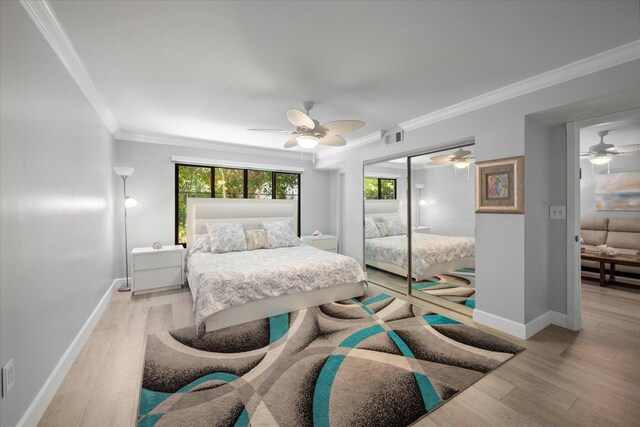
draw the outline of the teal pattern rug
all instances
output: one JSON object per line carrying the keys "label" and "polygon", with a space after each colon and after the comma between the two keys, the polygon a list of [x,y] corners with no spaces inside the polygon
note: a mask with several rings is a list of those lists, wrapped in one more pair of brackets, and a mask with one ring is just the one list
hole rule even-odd
{"label": "teal pattern rug", "polygon": [[150,335],[147,341],[138,419],[138,426],[402,426],[411,424],[432,411],[525,348],[436,313],[429,312],[386,294],[369,293],[360,298],[315,307],[235,326],[199,337],[193,327]]}
{"label": "teal pattern rug", "polygon": [[475,268],[464,268],[449,273],[443,274],[432,279],[413,285],[413,292],[420,292],[466,306],[475,309]]}

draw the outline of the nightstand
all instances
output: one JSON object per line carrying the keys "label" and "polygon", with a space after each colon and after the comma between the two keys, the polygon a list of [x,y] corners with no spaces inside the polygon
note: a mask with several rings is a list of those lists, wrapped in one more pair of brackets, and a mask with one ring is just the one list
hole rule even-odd
{"label": "nightstand", "polygon": [[301,236],[302,242],[308,245],[330,252],[337,253],[337,240],[336,236],[329,235],[325,235],[315,236],[307,235],[309,236]]}
{"label": "nightstand", "polygon": [[157,250],[150,247],[135,248],[131,251],[132,259],[132,290],[134,294],[146,293],[147,292],[180,288],[184,282],[184,248],[180,245],[170,245]]}
{"label": "nightstand", "polygon": [[413,233],[430,234],[430,227],[424,226],[414,226],[413,225],[412,230]]}

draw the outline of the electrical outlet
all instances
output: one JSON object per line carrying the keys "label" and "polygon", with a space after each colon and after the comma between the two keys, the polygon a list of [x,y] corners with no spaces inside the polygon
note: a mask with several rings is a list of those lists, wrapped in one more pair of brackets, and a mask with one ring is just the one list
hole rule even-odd
{"label": "electrical outlet", "polygon": [[2,369],[2,397],[6,396],[13,386],[14,384],[14,372],[13,361],[11,358],[7,363]]}
{"label": "electrical outlet", "polygon": [[550,206],[550,219],[555,220],[566,220],[566,206]]}

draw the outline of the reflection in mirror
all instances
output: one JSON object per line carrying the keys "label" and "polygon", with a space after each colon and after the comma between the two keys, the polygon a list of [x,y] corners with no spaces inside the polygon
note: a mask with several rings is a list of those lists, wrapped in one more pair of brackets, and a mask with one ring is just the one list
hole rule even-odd
{"label": "reflection in mirror", "polygon": [[473,162],[473,145],[419,156],[411,158],[411,172],[412,254],[412,279],[411,292],[412,296],[470,315],[475,305],[475,166]]}
{"label": "reflection in mirror", "polygon": [[365,259],[369,281],[405,295],[408,293],[407,272],[407,181],[407,158],[402,158],[381,163],[364,166],[364,211]]}

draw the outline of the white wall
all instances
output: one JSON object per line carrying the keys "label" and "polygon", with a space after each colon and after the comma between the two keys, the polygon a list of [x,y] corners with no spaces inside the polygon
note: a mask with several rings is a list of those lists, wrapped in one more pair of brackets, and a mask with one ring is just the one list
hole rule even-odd
{"label": "white wall", "polygon": [[[135,167],[135,173],[127,179],[127,193],[138,200],[138,205],[128,211],[129,247],[149,246],[156,240],[165,245],[175,244],[175,164],[171,161],[171,156],[181,156],[252,163],[273,164],[289,166],[300,166],[301,160],[295,156],[277,157],[278,152],[274,150],[246,149],[241,153],[216,149],[203,149],[125,141],[117,141],[117,165]],[[311,162],[304,161],[305,172],[301,174],[301,234],[309,234],[317,229],[324,233],[329,233],[332,228],[330,205],[331,180],[329,172],[313,170]],[[117,194],[120,199],[122,193],[122,187],[120,182]]]}
{"label": "white wall", "polygon": [[[597,175],[607,173],[607,165],[602,166],[594,165],[592,170],[592,164],[586,159],[580,161],[580,166],[582,170],[582,177],[580,182],[581,200],[581,217],[588,217],[632,218],[640,217],[640,211],[597,211],[595,208],[595,190]],[[611,161],[609,167],[610,173],[629,172],[640,172],[640,154],[631,154],[633,155],[617,156]]]}
{"label": "white wall", "polygon": [[115,178],[112,168],[114,150],[110,134],[19,3],[1,1],[0,6],[0,178],[1,209],[0,290],[0,364],[4,365],[10,359],[14,360],[15,386],[0,402],[0,425],[9,427],[17,424],[79,331],[108,289],[117,273],[114,269],[114,214],[112,197]]}
{"label": "white wall", "polygon": [[[421,225],[431,227],[431,233],[442,235],[475,237],[475,165],[471,164],[468,169],[456,170],[452,165],[415,170],[412,174],[412,202],[414,215],[414,225],[417,225],[417,215],[421,211]],[[420,183],[425,185],[421,192],[421,196],[426,204],[419,209],[418,192],[414,185]]]}
{"label": "white wall", "polygon": [[[399,156],[422,149],[432,149],[452,141],[475,139],[476,160],[480,161],[521,155],[525,155],[525,116],[538,112],[637,87],[640,73],[640,61],[636,60],[559,84],[420,128],[405,132],[405,143],[386,147],[380,142],[365,145],[319,161],[319,166],[331,168],[338,164],[345,174],[347,192],[345,209],[349,214],[345,223],[345,253],[361,261],[363,256],[362,197],[362,161]],[[525,323],[525,287],[532,284],[525,281],[525,215],[477,214],[476,219],[476,281],[477,309],[521,324]],[[531,250],[546,251],[548,246],[532,245]],[[535,194],[525,194],[525,205],[530,198],[535,200]],[[537,187],[533,191],[549,192],[548,188]],[[527,167],[536,168],[537,164],[529,162]],[[562,250],[566,250],[566,241],[562,241]]]}

